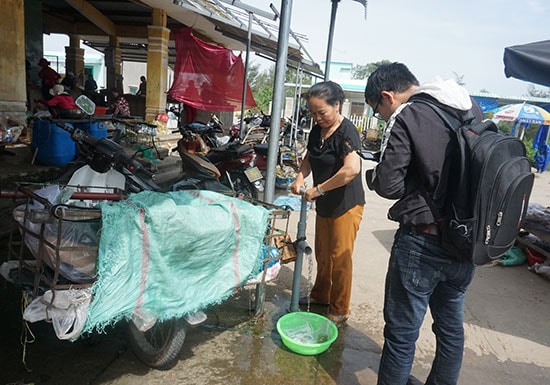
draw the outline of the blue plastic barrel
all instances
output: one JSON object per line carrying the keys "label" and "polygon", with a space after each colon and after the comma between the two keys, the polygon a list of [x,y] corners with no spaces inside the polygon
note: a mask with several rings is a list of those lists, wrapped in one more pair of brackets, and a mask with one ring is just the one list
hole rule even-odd
{"label": "blue plastic barrel", "polygon": [[[107,136],[107,125],[103,122],[97,122],[83,121],[81,122],[75,122],[74,125],[75,128],[78,128],[99,139],[106,138]],[[75,142],[75,153],[77,157],[81,155],[78,149],[78,146]]]}
{"label": "blue plastic barrel", "polygon": [[[70,133],[66,131],[55,123],[46,120],[36,119],[33,126],[32,144],[36,152],[36,161],[42,164],[50,166],[62,166],[72,161],[75,156],[75,145]],[[72,127],[72,123],[65,123],[65,125]]]}
{"label": "blue plastic barrel", "polygon": [[91,135],[99,139],[107,137],[107,125],[103,122],[94,122],[84,121],[82,122],[74,123],[75,128],[78,128],[89,133]]}

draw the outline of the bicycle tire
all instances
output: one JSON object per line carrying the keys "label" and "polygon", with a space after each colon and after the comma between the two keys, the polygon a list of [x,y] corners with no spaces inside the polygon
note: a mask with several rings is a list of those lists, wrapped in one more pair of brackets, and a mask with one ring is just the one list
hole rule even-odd
{"label": "bicycle tire", "polygon": [[168,370],[175,366],[181,350],[184,344],[187,332],[188,324],[183,318],[177,318],[156,323],[152,328],[145,332],[141,332],[131,320],[129,323],[129,329],[130,341],[132,349],[140,361],[153,368],[160,370]]}

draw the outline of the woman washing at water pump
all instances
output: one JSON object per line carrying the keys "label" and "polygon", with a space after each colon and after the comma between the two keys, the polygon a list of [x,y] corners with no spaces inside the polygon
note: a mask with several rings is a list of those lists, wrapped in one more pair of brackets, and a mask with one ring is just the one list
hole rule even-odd
{"label": "woman washing at water pump", "polygon": [[362,217],[365,200],[361,177],[361,160],[356,152],[361,146],[360,138],[356,127],[340,113],[344,99],[344,92],[338,84],[329,81],[315,84],[308,92],[306,98],[311,115],[315,122],[309,137],[306,154],[294,183],[289,187],[293,193],[299,194],[305,186],[304,179],[312,173],[314,186],[305,190],[305,199],[316,202],[315,237],[315,255],[317,263],[317,275],[309,298],[305,297],[300,299],[300,304],[312,303],[329,306],[327,317],[340,326],[349,319],[352,278],[352,258],[356,236]]}

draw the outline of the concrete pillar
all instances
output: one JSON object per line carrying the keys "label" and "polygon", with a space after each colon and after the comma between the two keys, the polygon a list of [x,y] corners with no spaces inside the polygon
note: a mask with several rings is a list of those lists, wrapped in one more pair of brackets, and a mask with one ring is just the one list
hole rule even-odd
{"label": "concrete pillar", "polygon": [[[24,37],[25,45],[25,56],[28,63],[28,68],[27,79],[29,83],[28,86],[39,91],[41,83],[38,74],[41,68],[37,64],[39,60],[43,55],[43,39],[42,4],[42,0],[24,0],[24,7],[25,29]],[[7,17],[3,17],[0,21],[0,25],[6,22],[8,22]],[[0,7],[7,7],[7,3],[0,1]]]}
{"label": "concrete pillar", "polygon": [[24,123],[27,109],[26,103],[27,101],[26,82],[25,59],[25,33],[24,0],[4,0],[0,2],[0,37],[0,50],[3,54],[0,55],[0,72],[2,75],[2,80],[0,83],[0,119],[4,124],[6,118],[11,117]]}
{"label": "concrete pillar", "polygon": [[66,71],[74,73],[76,76],[80,85],[84,87],[84,56],[85,50],[82,48],[80,48],[80,35],[69,35],[70,45],[65,48],[66,57],[65,61]]}
{"label": "concrete pillar", "polygon": [[114,36],[110,36],[109,41],[109,46],[105,51],[105,62],[107,74],[107,89],[117,88],[123,93],[122,73],[121,61],[121,51],[119,47],[119,41],[118,37]]}
{"label": "concrete pillar", "polygon": [[160,9],[153,9],[152,14],[152,25],[148,26],[148,42],[147,65],[147,90],[146,99],[145,120],[152,120],[157,114],[165,112],[166,104],[168,57],[168,47],[170,30],[166,28],[166,23],[167,17],[165,11]]}

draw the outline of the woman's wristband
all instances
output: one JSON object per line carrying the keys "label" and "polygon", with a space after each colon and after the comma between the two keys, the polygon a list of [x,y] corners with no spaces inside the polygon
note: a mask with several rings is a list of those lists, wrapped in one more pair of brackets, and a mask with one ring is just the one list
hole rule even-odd
{"label": "woman's wristband", "polygon": [[326,194],[325,193],[321,188],[320,185],[317,185],[316,188],[317,192],[322,196]]}

